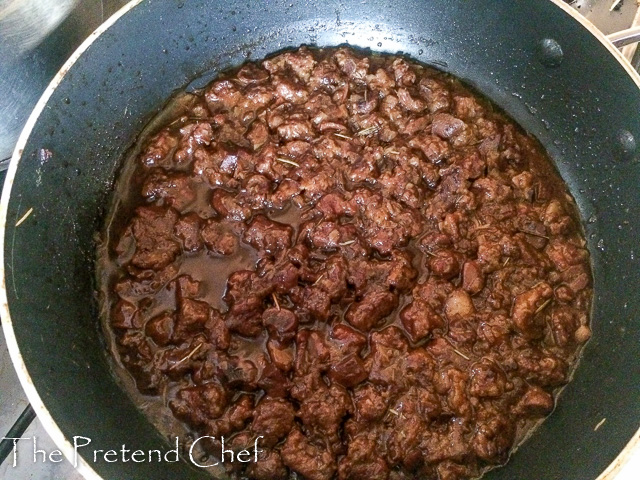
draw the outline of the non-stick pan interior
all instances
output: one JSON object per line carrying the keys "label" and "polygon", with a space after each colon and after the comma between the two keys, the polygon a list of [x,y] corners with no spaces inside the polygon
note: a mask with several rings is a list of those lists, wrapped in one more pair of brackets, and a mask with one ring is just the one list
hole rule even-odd
{"label": "non-stick pan interior", "polygon": [[[640,141],[640,96],[638,86],[602,43],[556,4],[537,0],[512,2],[450,0],[257,2],[239,1],[175,0],[163,2],[143,1],[102,34],[67,72],[38,118],[25,145],[14,178],[9,174],[4,202],[11,186],[4,236],[5,286],[14,330],[24,363],[46,408],[67,438],[79,435],[92,439],[86,460],[103,478],[197,478],[198,473],[185,463],[93,463],[91,450],[117,448],[124,444],[139,449],[170,448],[132,404],[110,372],[96,314],[94,295],[94,234],[98,230],[123,153],[172,93],[196,79],[249,59],[258,59],[275,51],[304,44],[322,46],[348,44],[391,53],[402,52],[461,77],[497,103],[546,146],[578,202],[594,263],[595,287],[593,335],[572,383],[564,390],[555,412],[503,468],[490,473],[486,479],[594,479],[618,454],[637,429],[640,416],[639,357],[640,265],[638,259],[639,169],[635,138]],[[32,207],[34,212],[19,226],[14,225]]]}

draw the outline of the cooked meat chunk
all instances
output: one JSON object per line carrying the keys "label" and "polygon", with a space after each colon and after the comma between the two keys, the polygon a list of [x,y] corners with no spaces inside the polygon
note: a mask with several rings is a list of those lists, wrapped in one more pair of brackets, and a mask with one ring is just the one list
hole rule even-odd
{"label": "cooked meat chunk", "polygon": [[182,242],[183,248],[185,251],[192,252],[200,250],[204,244],[200,234],[201,220],[197,214],[193,213],[190,213],[179,218],[175,226],[175,236],[179,238]]}
{"label": "cooked meat chunk", "polygon": [[345,315],[346,320],[355,327],[363,331],[368,331],[382,319],[388,315],[396,308],[398,301],[397,295],[387,291],[372,291],[364,296],[362,300],[351,305]]}
{"label": "cooked meat chunk", "polygon": [[253,219],[244,233],[243,240],[259,251],[263,251],[269,254],[274,254],[283,250],[291,246],[292,227],[269,220],[265,216],[259,215]]}
{"label": "cooked meat chunk", "polygon": [[180,250],[179,244],[174,240],[173,231],[178,219],[176,212],[170,208],[148,207],[140,207],[136,210],[136,214],[131,223],[132,236],[135,240],[135,252],[131,261],[132,265],[141,268],[158,270],[174,261]]}
{"label": "cooked meat chunk", "polygon": [[294,339],[298,328],[298,321],[295,314],[291,311],[283,308],[271,308],[264,311],[262,316],[264,325],[272,338],[274,338],[281,342],[289,342]]}
{"label": "cooked meat chunk", "polygon": [[226,226],[220,223],[209,221],[204,226],[201,231],[201,236],[208,250],[215,254],[227,256],[233,254],[237,250],[238,244],[238,239]]}
{"label": "cooked meat chunk", "polygon": [[290,432],[294,425],[294,410],[292,405],[286,400],[280,399],[267,398],[261,400],[258,404],[255,410],[252,426],[252,430],[258,435],[264,436],[264,445],[273,446]]}
{"label": "cooked meat chunk", "polygon": [[294,428],[287,438],[281,450],[281,454],[284,464],[297,473],[310,480],[330,480],[333,476],[336,470],[335,458],[330,451],[325,448],[310,443],[306,436],[302,434],[300,430]]}
{"label": "cooked meat chunk", "polygon": [[191,178],[184,174],[177,174],[169,175],[159,169],[150,173],[142,189],[142,195],[149,201],[156,201],[163,202],[180,211],[183,210],[196,199],[196,193],[193,188]]}
{"label": "cooked meat chunk", "polygon": [[201,425],[210,420],[218,418],[222,415],[227,404],[227,393],[220,385],[213,383],[209,383],[201,386],[190,387],[179,390],[175,399],[170,404],[171,409],[177,417],[194,425]]}
{"label": "cooked meat chunk", "polygon": [[288,477],[288,473],[280,454],[274,450],[262,450],[258,455],[258,461],[255,463],[250,463],[247,469],[247,473],[253,480],[286,480]]}
{"label": "cooked meat chunk", "polygon": [[443,328],[445,324],[441,316],[437,314],[429,304],[419,299],[415,299],[400,312],[400,318],[405,329],[410,339],[414,342],[418,342],[432,334],[432,330]]}
{"label": "cooked meat chunk", "polygon": [[524,335],[531,336],[539,335],[542,327],[536,320],[536,316],[544,307],[546,302],[551,299],[553,292],[552,288],[546,283],[542,282],[533,288],[516,296],[514,300],[512,313],[514,325],[517,330]]}

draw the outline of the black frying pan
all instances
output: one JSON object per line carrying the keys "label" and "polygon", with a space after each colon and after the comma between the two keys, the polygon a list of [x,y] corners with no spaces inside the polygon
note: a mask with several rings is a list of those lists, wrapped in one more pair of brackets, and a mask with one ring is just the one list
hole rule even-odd
{"label": "black frying pan", "polygon": [[490,473],[486,479],[584,480],[597,478],[632,439],[637,448],[640,413],[639,365],[640,353],[640,241],[640,167],[636,147],[640,137],[640,79],[595,29],[586,27],[559,1],[436,0],[428,1],[268,1],[147,0],[130,7],[60,72],[31,117],[14,154],[3,193],[0,220],[4,228],[1,302],[3,325],[11,354],[29,399],[54,440],[70,456],[72,436],[79,435],[93,439],[80,468],[87,478],[123,479],[207,478],[186,463],[92,463],[91,450],[130,446],[145,450],[169,447],[132,403],[111,374],[94,302],[94,233],[99,229],[122,155],[144,126],[176,89],[250,58],[255,60],[282,48],[308,44],[323,46],[346,43],[392,53],[400,51],[461,77],[497,103],[546,146],[578,203],[594,264],[595,287],[593,333],[575,377],[563,393],[555,412],[503,468]]}

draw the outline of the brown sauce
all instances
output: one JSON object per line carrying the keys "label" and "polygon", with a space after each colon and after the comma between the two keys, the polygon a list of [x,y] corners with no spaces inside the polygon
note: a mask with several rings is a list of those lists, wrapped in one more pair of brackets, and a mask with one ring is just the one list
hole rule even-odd
{"label": "brown sauce", "polygon": [[[198,94],[181,96],[148,128],[121,173],[97,258],[105,330],[123,385],[164,435],[191,438],[206,435],[224,438],[237,451],[251,447],[257,435],[264,437],[258,462],[225,464],[231,477],[260,479],[468,479],[505,462],[516,445],[554,408],[557,393],[570,379],[581,348],[590,335],[591,270],[575,204],[541,146],[507,118],[452,77],[400,57],[364,54],[347,48],[316,50],[301,48],[224,74]],[[217,440],[203,445],[200,456],[220,452]]]}

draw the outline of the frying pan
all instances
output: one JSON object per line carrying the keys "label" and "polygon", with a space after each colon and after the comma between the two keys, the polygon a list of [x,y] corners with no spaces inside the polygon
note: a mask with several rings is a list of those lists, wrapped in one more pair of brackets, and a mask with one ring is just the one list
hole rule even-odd
{"label": "frying pan", "polygon": [[0,209],[2,272],[0,307],[9,350],[29,400],[57,445],[73,460],[72,437],[78,435],[93,440],[77,467],[86,478],[129,479],[209,478],[205,472],[185,463],[94,463],[90,451],[128,446],[143,450],[171,448],[122,390],[111,371],[98,319],[94,291],[94,233],[99,230],[122,157],[143,127],[177,89],[200,86],[222,69],[301,43],[325,46],[347,43],[383,52],[403,53],[461,77],[500,106],[544,144],[577,201],[592,256],[594,273],[593,338],[587,345],[573,380],[562,393],[555,411],[504,467],[488,474],[486,479],[611,479],[625,459],[638,449],[640,410],[640,334],[639,196],[640,78],[596,29],[558,1],[431,0],[283,1],[134,0],[84,43],[66,64],[41,99],[20,138],[7,175]]}

